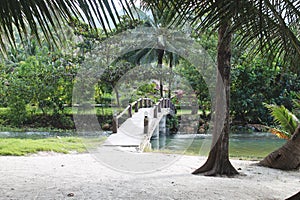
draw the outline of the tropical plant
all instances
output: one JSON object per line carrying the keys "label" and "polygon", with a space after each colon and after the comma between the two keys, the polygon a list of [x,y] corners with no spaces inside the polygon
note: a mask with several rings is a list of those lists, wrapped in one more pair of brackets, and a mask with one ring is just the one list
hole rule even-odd
{"label": "tropical plant", "polygon": [[[230,46],[233,34],[239,34],[237,38],[241,46],[248,46],[253,41],[257,42],[257,48],[252,48],[271,55],[269,60],[273,60],[279,57],[283,57],[286,63],[291,63],[294,67],[300,59],[300,45],[299,36],[297,32],[300,14],[299,10],[300,2],[296,1],[282,0],[271,1],[267,0],[245,1],[236,1],[230,0],[218,1],[208,0],[204,1],[192,0],[180,0],[172,2],[172,7],[180,14],[173,18],[175,22],[180,22],[191,19],[195,29],[200,30],[207,27],[213,27],[218,30],[218,69],[221,75],[218,84],[224,83],[225,87],[225,102],[220,102],[218,98],[215,100],[217,105],[226,105],[225,109],[220,106],[215,109],[216,116],[221,116],[226,113],[224,125],[222,130],[217,130],[214,134],[213,141],[213,145],[206,163],[193,173],[205,173],[208,175],[232,175],[237,173],[229,161],[228,149],[229,127],[229,118],[230,64],[231,55]],[[118,15],[116,11],[115,1],[102,0],[72,1],[18,1],[6,0],[1,2],[1,18],[0,25],[2,50],[6,46],[2,36],[3,33],[12,47],[15,40],[12,34],[12,28],[15,24],[20,34],[29,29],[24,25],[28,23],[30,28],[37,37],[39,34],[35,31],[38,24],[42,27],[43,31],[49,41],[52,35],[49,26],[58,27],[54,22],[64,18],[70,19],[74,14],[78,18],[83,18],[82,15],[86,17],[90,24],[95,27],[96,25],[94,14],[102,26],[105,33],[111,27],[105,24],[110,18],[117,27]],[[132,8],[133,0],[121,1],[119,2],[127,15],[133,18]],[[167,1],[153,0],[142,0],[149,5],[155,7],[165,3]],[[79,12],[80,8],[84,12]],[[299,70],[296,66],[294,70]]]}
{"label": "tropical plant", "polygon": [[134,4],[134,0],[119,1],[111,0],[86,0],[66,1],[56,0],[52,1],[42,0],[23,1],[13,0],[3,0],[0,4],[0,50],[2,53],[7,51],[7,47],[16,47],[17,40],[13,30],[16,29],[19,37],[23,41],[25,41],[28,34],[35,37],[40,43],[42,40],[42,35],[51,47],[56,46],[64,41],[64,36],[60,37],[56,37],[56,33],[60,32],[64,29],[64,25],[71,22],[75,19],[86,21],[92,28],[102,27],[105,34],[108,35],[108,31],[113,29],[113,26],[117,27],[121,20],[117,7],[118,6],[126,11],[127,15],[134,19],[131,9]]}
{"label": "tropical plant", "polygon": [[235,54],[233,57],[231,76],[231,94],[230,109],[232,120],[234,124],[260,124],[269,125],[273,123],[268,111],[262,102],[270,104],[284,105],[287,109],[291,110],[293,105],[293,100],[294,96],[292,93],[300,90],[300,84],[299,75],[292,72],[286,71],[284,66],[282,66],[280,62],[275,62],[269,65],[269,61],[260,54],[253,58],[249,58],[247,51],[245,52],[240,52],[241,56],[237,57]]}
{"label": "tropical plant", "polygon": [[[274,134],[278,136],[280,138],[286,139],[290,139],[298,126],[300,123],[300,121],[297,116],[290,111],[282,105],[280,106],[272,104],[265,104],[265,105],[269,110],[274,119],[274,122],[279,124],[280,125],[280,129],[274,128],[270,128],[269,131]],[[298,98],[295,102],[295,107],[300,105],[299,104],[300,99],[298,93]]]}
{"label": "tropical plant", "polygon": [[[218,47],[217,60],[218,70],[220,74],[217,85],[224,84],[225,94],[221,99],[216,98],[216,120],[215,128],[221,120],[217,117],[225,114],[225,120],[221,130],[215,129],[213,136],[213,144],[207,162],[201,167],[193,172],[194,174],[203,173],[210,175],[222,174],[231,175],[238,173],[229,162],[228,153],[229,121],[229,103],[231,60],[231,50],[230,46],[232,38],[238,41],[238,45],[246,47],[253,45],[253,41],[257,42],[257,48],[251,48],[254,54],[259,51],[265,52],[273,62],[277,58],[284,57],[286,63],[291,63],[289,58],[300,57],[300,43],[299,38],[294,29],[297,26],[300,15],[298,11],[300,2],[294,4],[289,1],[282,0],[274,1],[265,0],[249,1],[234,1],[230,0],[220,1],[181,1],[174,3],[178,5],[178,12],[182,7],[182,3],[188,8],[184,10],[183,15],[189,15],[194,21],[195,29],[200,31],[208,27],[215,27],[218,31]],[[225,109],[220,105],[226,105]],[[222,98],[226,99],[222,102]],[[216,92],[219,94],[220,90]]]}
{"label": "tropical plant", "polygon": [[294,100],[294,114],[287,109],[283,106],[273,105],[266,105],[271,112],[272,116],[274,117],[274,121],[280,124],[280,128],[278,129],[271,128],[271,132],[282,138],[287,139],[287,143],[283,146],[270,154],[266,157],[259,163],[260,165],[275,168],[288,170],[291,169],[296,169],[300,167],[300,144],[299,146],[300,133],[299,108],[300,97],[299,93],[294,95],[298,98]]}
{"label": "tropical plant", "polygon": [[73,81],[77,71],[78,65],[81,61],[78,57],[69,52],[63,52],[57,49],[51,51],[46,43],[43,43],[40,49],[35,39],[27,40],[27,45],[16,44],[18,47],[18,53],[11,49],[11,56],[7,57],[3,59],[0,77],[2,83],[4,83],[1,93],[5,98],[2,99],[2,106],[9,106],[9,116],[11,124],[16,125],[22,125],[28,117],[27,108],[30,107],[31,114],[37,114],[33,113],[38,109],[31,109],[32,108],[38,108],[42,111],[44,115],[48,114],[59,115],[63,113],[64,109],[64,104],[70,104],[72,95]]}

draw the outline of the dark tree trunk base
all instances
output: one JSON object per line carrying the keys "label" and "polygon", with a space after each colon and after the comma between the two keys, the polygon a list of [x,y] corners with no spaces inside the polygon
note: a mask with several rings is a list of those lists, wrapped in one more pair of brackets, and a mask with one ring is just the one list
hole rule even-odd
{"label": "dark tree trunk base", "polygon": [[229,160],[222,161],[222,165],[217,162],[213,162],[212,158],[208,158],[208,159],[204,165],[192,172],[192,174],[196,175],[198,174],[202,174],[206,176],[223,176],[232,177],[239,174],[235,168],[232,165]]}
{"label": "dark tree trunk base", "polygon": [[300,200],[300,192],[298,192],[298,193],[284,200]]}
{"label": "dark tree trunk base", "polygon": [[300,124],[295,131],[291,139],[287,141],[287,143],[282,146],[282,147],[268,155],[268,156],[258,163],[261,166],[273,168],[285,170],[294,170],[299,168],[300,166]]}
{"label": "dark tree trunk base", "polygon": [[[233,167],[229,160],[227,156],[224,156],[222,151],[220,151],[220,147],[217,143],[211,150],[208,158],[204,165],[192,172],[192,174],[196,175],[197,174],[202,174],[206,176],[226,176],[231,177],[236,175],[239,174],[237,170]],[[218,143],[222,141],[220,137]]]}

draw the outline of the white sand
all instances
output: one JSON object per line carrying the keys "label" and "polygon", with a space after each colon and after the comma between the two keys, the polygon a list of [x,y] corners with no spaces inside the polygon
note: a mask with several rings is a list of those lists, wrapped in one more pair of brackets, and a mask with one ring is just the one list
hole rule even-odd
{"label": "white sand", "polygon": [[[66,155],[51,153],[39,153],[41,154],[24,157],[0,157],[0,199],[81,199],[93,199],[97,200],[104,199],[131,199],[135,200],[150,199],[159,199],[163,200],[174,199],[183,199],[187,200],[192,199],[210,199],[243,200],[260,199],[265,200],[284,199],[296,193],[300,190],[300,170],[289,172],[255,166],[253,161],[246,161],[232,160],[233,165],[237,168],[242,168],[239,171],[242,175],[232,178],[208,177],[191,175],[192,171],[204,163],[205,158],[194,156],[182,156],[175,162],[159,171],[148,173],[138,173],[140,174],[118,172],[100,163],[91,154],[76,154]],[[175,156],[164,154],[155,154],[161,159]],[[147,162],[151,163],[150,158]]]}

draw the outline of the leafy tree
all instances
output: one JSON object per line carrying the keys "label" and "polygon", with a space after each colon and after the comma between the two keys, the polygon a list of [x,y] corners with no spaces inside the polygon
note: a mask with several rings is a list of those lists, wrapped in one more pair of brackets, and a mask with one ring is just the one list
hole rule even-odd
{"label": "leafy tree", "polygon": [[198,102],[198,104],[202,110],[204,117],[206,117],[205,115],[205,111],[210,109],[211,108],[210,101],[211,101],[208,89],[206,84],[204,80],[199,73],[199,71],[193,66],[192,66],[186,61],[182,59],[176,67],[175,69],[174,67],[174,72],[177,73],[188,80],[189,83],[195,92],[197,96]]}
{"label": "leafy tree", "polygon": [[[230,46],[232,34],[238,32],[240,45],[249,45],[250,41],[257,40],[259,49],[264,50],[275,57],[283,56],[287,62],[292,61],[297,62],[300,55],[300,42],[298,36],[294,30],[297,30],[300,13],[298,12],[299,2],[293,2],[286,0],[271,1],[267,0],[247,1],[234,1],[230,0],[220,1],[209,1],[180,0],[174,2],[174,6],[180,15],[174,18],[180,23],[187,18],[194,19],[196,28],[201,29],[210,26],[214,26],[218,31],[218,69],[221,75],[218,81],[225,84],[225,111],[226,115],[225,119],[224,128],[214,135],[213,146],[207,161],[204,166],[194,172],[207,172],[208,175],[220,175],[225,174],[229,175],[237,173],[229,162],[228,155],[229,111],[229,105],[230,61],[231,55]],[[32,1],[24,6],[24,1],[7,1],[2,2],[2,10],[0,27],[1,33],[4,33],[10,41],[15,41],[9,32],[13,24],[17,24],[19,32],[25,31],[24,20],[27,19],[32,30],[36,30],[36,17],[43,28],[45,35],[51,36],[47,28],[48,20],[51,22],[59,16],[66,16],[70,17],[71,14],[79,15],[76,3],[71,2],[51,1]],[[98,1],[105,17],[97,12],[97,18],[102,22],[109,15],[117,25],[113,12],[116,13],[115,5],[112,0],[109,5],[107,1]],[[99,10],[97,5],[93,4],[91,9],[87,5],[92,1],[78,1],[79,7],[83,9],[84,13],[91,24],[95,26],[95,21],[92,16],[92,10]],[[134,3],[129,0],[124,2],[120,1],[129,16],[134,17],[129,6],[129,2]],[[148,0],[142,1],[154,5],[163,4],[164,1]],[[216,108],[216,115],[223,114],[222,107]],[[101,23],[106,31],[104,23]],[[26,13],[20,16],[19,13]],[[198,23],[200,18],[202,23]],[[36,31],[34,35],[39,35]]]}
{"label": "leafy tree", "polygon": [[278,63],[273,63],[271,67],[267,60],[258,55],[256,58],[248,59],[246,54],[239,58],[240,60],[238,64],[233,63],[232,68],[231,95],[231,115],[235,123],[239,123],[243,124],[252,123],[268,124],[272,123],[272,119],[270,118],[267,110],[262,103],[275,104],[282,104],[291,110],[292,106],[292,97],[291,93],[300,89],[300,83],[297,77],[297,75],[291,72],[284,72],[283,66]]}
{"label": "leafy tree", "polygon": [[3,94],[6,98],[2,105],[7,105],[10,109],[10,117],[13,124],[20,125],[24,123],[27,117],[26,106],[35,106],[41,109],[44,114],[52,113],[52,114],[57,115],[63,113],[64,108],[64,104],[70,104],[72,95],[73,81],[77,71],[77,65],[81,60],[71,54],[64,54],[58,50],[50,52],[46,44],[42,48],[38,48],[37,43],[33,40],[27,42],[32,51],[28,53],[25,48],[19,47],[19,52],[12,57],[4,60],[1,77],[3,81],[4,89]]}
{"label": "leafy tree", "polygon": [[130,63],[123,60],[119,61],[117,61],[112,64],[109,66],[107,68],[103,74],[102,75],[100,81],[101,79],[101,82],[105,83],[112,87],[116,94],[117,107],[118,106],[120,106],[119,92],[117,87],[115,87],[118,82],[123,75],[128,71],[133,68],[133,65]]}

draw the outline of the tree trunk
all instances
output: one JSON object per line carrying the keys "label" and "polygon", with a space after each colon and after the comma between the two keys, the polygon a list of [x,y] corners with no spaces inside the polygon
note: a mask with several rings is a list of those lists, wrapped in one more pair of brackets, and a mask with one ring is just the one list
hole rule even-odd
{"label": "tree trunk", "polygon": [[299,200],[300,198],[300,192],[298,192],[298,193],[284,200]]}
{"label": "tree trunk", "polygon": [[300,198],[300,192],[298,192],[298,193],[284,200],[299,200]]}
{"label": "tree trunk", "polygon": [[169,78],[169,83],[168,94],[168,98],[171,99],[171,93],[172,81],[172,77],[171,79],[172,75],[173,61],[173,55],[174,54],[170,53],[169,68],[170,73]]}
{"label": "tree trunk", "polygon": [[300,166],[300,126],[299,124],[293,135],[287,142],[286,144],[285,144],[280,148],[270,154],[261,161],[259,163],[260,166],[262,166],[279,169],[285,170],[289,170],[298,169]]}
{"label": "tree trunk", "polygon": [[[158,56],[158,66],[161,70],[162,68],[163,58],[164,54],[164,50],[160,49],[157,50]],[[159,78],[160,90],[160,95],[162,99],[163,97],[163,83],[161,74]]]}
{"label": "tree trunk", "polygon": [[229,143],[229,110],[230,88],[230,65],[231,51],[230,46],[231,38],[231,34],[227,31],[230,26],[230,22],[223,20],[219,28],[218,33],[218,49],[217,66],[219,75],[217,76],[216,99],[215,122],[214,120],[212,146],[207,160],[205,164],[198,169],[193,172],[192,174],[204,173],[204,175],[212,176],[223,175],[232,176],[238,174],[236,170],[232,165],[229,160],[229,151],[228,147]]}
{"label": "tree trunk", "polygon": [[114,87],[114,88],[116,95],[117,107],[120,107],[120,104],[119,93],[118,89]]}

